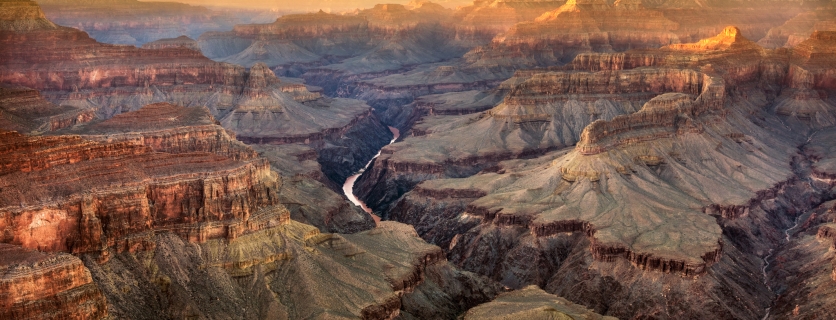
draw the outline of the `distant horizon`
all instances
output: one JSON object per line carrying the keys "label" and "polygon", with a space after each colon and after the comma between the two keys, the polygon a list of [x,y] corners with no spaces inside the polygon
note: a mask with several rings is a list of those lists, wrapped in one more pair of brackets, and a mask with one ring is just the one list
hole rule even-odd
{"label": "distant horizon", "polygon": [[[361,10],[371,8],[378,4],[401,4],[405,5],[415,1],[411,0],[318,0],[306,1],[301,5],[299,1],[287,0],[241,0],[237,1],[219,0],[137,0],[141,2],[175,2],[198,6],[213,7],[222,7],[248,9],[263,9],[283,11],[288,11],[309,12],[322,10],[328,12],[343,12],[357,9]],[[432,2],[451,8],[472,4],[473,0],[433,0]]]}

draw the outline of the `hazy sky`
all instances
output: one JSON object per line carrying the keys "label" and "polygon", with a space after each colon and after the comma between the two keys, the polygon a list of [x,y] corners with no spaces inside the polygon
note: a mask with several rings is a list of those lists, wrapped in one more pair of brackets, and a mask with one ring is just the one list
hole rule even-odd
{"label": "hazy sky", "polygon": [[[380,3],[394,3],[407,4],[411,0],[140,0],[143,1],[154,1],[177,2],[192,4],[196,5],[217,6],[243,7],[301,11],[313,11],[321,9],[328,11],[340,11],[351,10],[357,8],[368,8]],[[474,0],[437,0],[432,2],[441,4],[448,7],[455,8],[456,6],[472,4]]]}

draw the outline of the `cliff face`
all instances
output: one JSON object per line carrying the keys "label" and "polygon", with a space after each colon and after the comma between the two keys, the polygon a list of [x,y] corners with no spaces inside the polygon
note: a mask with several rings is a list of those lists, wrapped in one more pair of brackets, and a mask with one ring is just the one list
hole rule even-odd
{"label": "cliff face", "polygon": [[0,260],[0,287],[4,293],[0,297],[0,317],[11,319],[101,319],[108,315],[105,297],[93,281],[90,273],[78,258],[65,253],[49,254],[25,249],[19,246],[0,243],[0,252],[3,256]]}
{"label": "cliff face", "polygon": [[[0,239],[0,283],[7,295],[0,294],[4,317],[26,319],[98,319],[107,316],[131,319],[225,316],[255,319],[267,317],[300,318],[339,313],[374,319],[395,317],[403,310],[417,315],[422,309],[443,310],[454,315],[474,305],[490,300],[500,289],[495,282],[454,268],[446,262],[439,248],[422,241],[411,227],[393,222],[382,223],[378,228],[366,213],[348,207],[348,202],[322,185],[284,172],[287,182],[271,169],[270,163],[218,125],[206,108],[188,108],[156,103],[136,111],[54,132],[47,136],[24,136],[14,132],[0,132],[0,229],[3,235]],[[281,169],[290,170],[289,164],[274,153],[292,152],[292,146],[264,147],[259,151]],[[411,295],[416,288],[430,286],[439,297],[430,301]],[[366,231],[350,235],[325,234],[320,229],[350,232]],[[316,159],[316,152],[308,147],[299,157]],[[317,226],[291,221],[291,217],[306,219]]]}
{"label": "cliff face", "polygon": [[[261,208],[279,203],[275,193],[280,182],[262,159],[236,160],[212,154],[195,152],[177,154],[153,153],[151,148],[131,142],[95,142],[75,136],[29,138],[6,132],[4,138],[3,183],[2,194],[4,241],[33,249],[81,253],[98,251],[106,261],[110,249],[120,252],[144,245],[135,235],[158,229],[169,229],[198,242],[214,237],[234,238],[243,232],[260,229],[279,217],[262,214]],[[121,168],[101,172],[102,167]]]}

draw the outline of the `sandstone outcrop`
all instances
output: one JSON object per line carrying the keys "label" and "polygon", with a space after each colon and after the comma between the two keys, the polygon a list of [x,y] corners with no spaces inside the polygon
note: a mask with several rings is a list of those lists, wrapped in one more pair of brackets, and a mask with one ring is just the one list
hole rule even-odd
{"label": "sandstone outcrop", "polygon": [[63,253],[48,254],[0,242],[0,288],[3,292],[0,296],[0,317],[7,319],[103,319],[108,315],[106,299],[79,258]]}
{"label": "sandstone outcrop", "polygon": [[[265,160],[258,158],[252,150],[228,136],[226,131],[215,124],[207,111],[196,108],[189,109],[167,105],[152,105],[146,110],[86,126],[83,135],[62,135],[38,137],[26,137],[13,132],[3,132],[2,191],[3,241],[32,249],[78,253],[95,252],[106,261],[110,252],[132,251],[149,245],[140,235],[157,230],[170,230],[196,242],[215,237],[234,238],[243,233],[261,229],[287,218],[287,210],[264,209],[279,203],[277,193],[281,182]],[[146,125],[144,130],[135,127]]]}
{"label": "sandstone outcrop", "polygon": [[464,319],[504,319],[513,318],[536,319],[559,319],[563,318],[572,319],[605,319],[612,320],[616,318],[602,316],[582,306],[577,305],[557,296],[549,294],[534,285],[522,289],[500,295],[493,301],[479,306],[470,310],[464,315]]}

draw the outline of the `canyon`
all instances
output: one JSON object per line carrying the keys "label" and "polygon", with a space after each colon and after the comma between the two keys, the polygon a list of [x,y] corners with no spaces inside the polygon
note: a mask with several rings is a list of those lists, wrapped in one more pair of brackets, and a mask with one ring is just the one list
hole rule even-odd
{"label": "canyon", "polygon": [[176,3],[127,0],[0,0],[0,318],[21,319],[274,319],[671,319],[675,318],[744,319],[826,318],[836,312],[836,145],[836,5],[832,1],[678,0],[479,0],[456,9],[425,1],[379,5],[350,12],[283,13],[278,11],[220,10]]}

